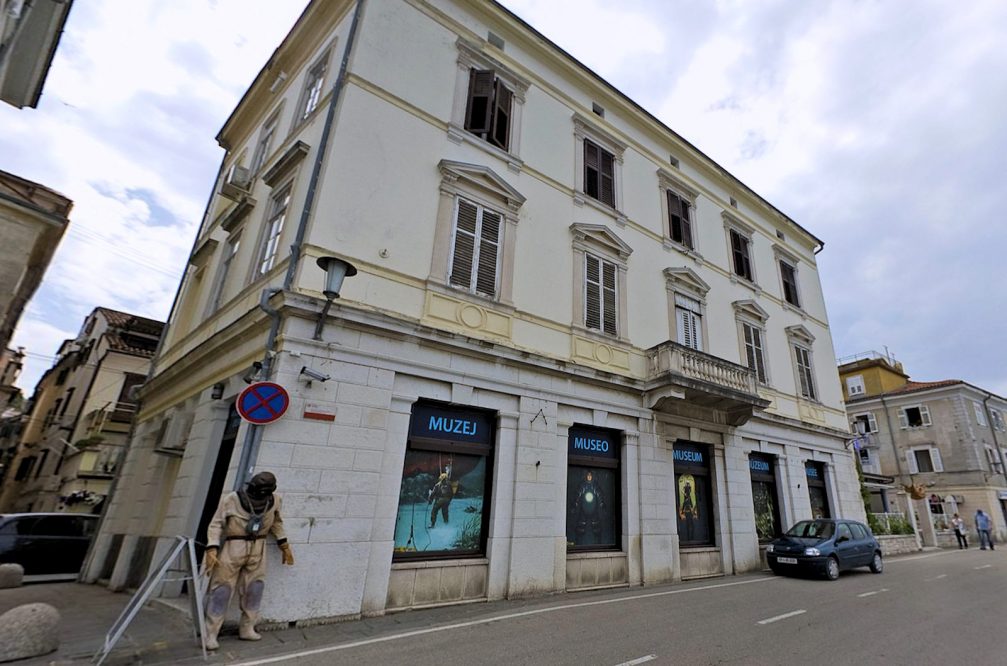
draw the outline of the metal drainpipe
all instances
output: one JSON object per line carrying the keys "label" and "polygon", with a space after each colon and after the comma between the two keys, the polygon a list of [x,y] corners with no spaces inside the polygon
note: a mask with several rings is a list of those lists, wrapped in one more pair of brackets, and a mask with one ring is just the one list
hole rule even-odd
{"label": "metal drainpipe", "polygon": [[[274,294],[291,289],[300,258],[303,241],[312,211],[326,149],[334,122],[336,109],[341,96],[361,14],[363,10],[364,0],[357,0],[338,75],[332,90],[324,124],[310,178],[308,189],[296,232],[282,288],[268,288],[263,290],[259,306],[272,320],[266,343],[262,364],[261,378],[268,380],[272,370],[272,361],[275,354],[275,344],[282,318],[282,314],[267,303]],[[238,465],[234,486],[235,491],[241,489],[250,477],[255,465],[264,426],[252,424],[247,430]]]}

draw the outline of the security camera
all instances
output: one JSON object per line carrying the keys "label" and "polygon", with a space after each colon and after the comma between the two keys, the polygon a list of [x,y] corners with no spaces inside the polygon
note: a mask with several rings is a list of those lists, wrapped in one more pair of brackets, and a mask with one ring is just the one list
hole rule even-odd
{"label": "security camera", "polygon": [[319,372],[305,366],[302,367],[300,374],[307,377],[309,383],[313,380],[325,382],[331,379],[331,375]]}

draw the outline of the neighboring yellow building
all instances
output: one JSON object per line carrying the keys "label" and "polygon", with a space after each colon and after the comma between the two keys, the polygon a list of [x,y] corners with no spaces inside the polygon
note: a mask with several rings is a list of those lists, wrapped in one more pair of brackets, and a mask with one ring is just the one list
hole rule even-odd
{"label": "neighboring yellow building", "polygon": [[897,389],[903,386],[909,381],[909,376],[904,371],[902,364],[889,355],[884,355],[874,351],[842,358],[838,360],[844,402],[854,398],[875,395]]}
{"label": "neighboring yellow building", "polygon": [[[312,1],[217,135],[226,153],[141,408],[130,450],[83,576],[119,588],[138,584],[179,534],[201,538],[221,494],[263,468],[276,473],[298,567],[273,569],[263,605],[264,618],[281,622],[372,614],[394,609],[607,586],[640,585],[761,569],[764,544],[795,520],[818,515],[864,517],[848,433],[816,257],[824,243],[498,3],[445,0]],[[269,379],[287,390],[290,405],[283,418],[262,427],[241,421],[235,402],[249,382]],[[251,421],[283,407],[248,397]],[[345,285],[325,282],[348,268]]]}

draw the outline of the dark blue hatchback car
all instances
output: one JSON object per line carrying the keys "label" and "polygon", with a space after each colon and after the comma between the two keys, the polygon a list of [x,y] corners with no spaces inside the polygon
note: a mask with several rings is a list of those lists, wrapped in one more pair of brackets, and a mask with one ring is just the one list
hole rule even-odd
{"label": "dark blue hatchback car", "polygon": [[859,522],[849,520],[817,519],[798,522],[782,536],[770,543],[766,551],[769,566],[775,574],[808,573],[823,575],[831,580],[837,580],[841,571],[859,567],[869,567],[873,573],[881,573],[883,569],[883,559],[880,545],[867,526]]}

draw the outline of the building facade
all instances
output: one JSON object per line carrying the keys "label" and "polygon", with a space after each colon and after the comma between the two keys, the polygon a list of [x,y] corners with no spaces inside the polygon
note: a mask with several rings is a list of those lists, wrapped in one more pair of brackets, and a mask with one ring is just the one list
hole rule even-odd
{"label": "building facade", "polygon": [[97,513],[101,511],[118,463],[122,455],[136,406],[135,392],[145,379],[164,323],[99,306],[86,318],[77,339],[63,342],[53,366],[41,378],[35,390],[26,425],[22,428],[16,454],[7,468],[0,495],[0,512],[59,511]]}
{"label": "building facade", "polygon": [[[989,514],[1000,539],[1007,537],[1007,479],[1004,468],[1007,463],[1007,399],[959,380],[912,382],[901,364],[889,356],[872,352],[860,355],[838,366],[853,432],[864,433],[859,454],[865,474],[877,474],[895,478],[899,490],[913,485],[925,493],[923,509],[937,529],[949,529],[952,515],[959,512],[974,532],[973,518],[978,508]],[[905,491],[894,497],[877,491],[872,499],[872,511],[907,511],[911,508]]]}
{"label": "building facade", "polygon": [[[271,570],[263,617],[282,622],[348,617],[427,605],[732,574],[761,568],[762,545],[790,522],[815,515],[864,517],[848,435],[816,260],[823,243],[529,26],[496,3],[370,0],[311,3],[217,136],[226,153],[151,379],[144,388],[136,431],[83,577],[119,588],[137,584],[179,533],[200,538],[220,496],[259,469],[277,474],[296,567]],[[289,410],[275,423],[255,427],[239,419],[234,401],[250,380],[276,381],[290,393]],[[341,290],[326,284],[326,271],[341,260],[353,265]]]}

